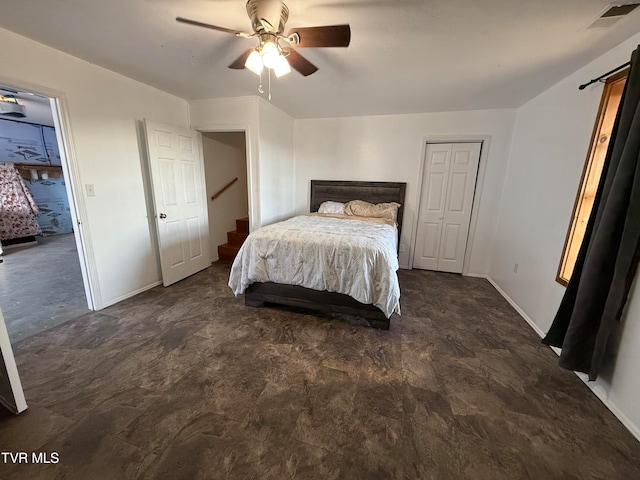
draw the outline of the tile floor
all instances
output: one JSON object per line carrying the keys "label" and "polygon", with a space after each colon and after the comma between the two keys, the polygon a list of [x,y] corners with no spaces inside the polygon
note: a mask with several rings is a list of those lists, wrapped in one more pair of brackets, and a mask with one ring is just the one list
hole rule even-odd
{"label": "tile floor", "polygon": [[158,287],[99,312],[92,312],[16,343],[14,348],[30,410],[17,417],[0,412],[0,447],[1,451],[57,454],[57,464],[0,464],[1,479],[474,479],[640,479],[640,444],[573,373],[558,368],[556,357],[486,280],[424,271],[400,271],[403,316],[393,318],[389,332],[363,326],[353,317],[317,315],[302,310],[245,307],[227,288],[228,265],[218,264],[169,288]]}

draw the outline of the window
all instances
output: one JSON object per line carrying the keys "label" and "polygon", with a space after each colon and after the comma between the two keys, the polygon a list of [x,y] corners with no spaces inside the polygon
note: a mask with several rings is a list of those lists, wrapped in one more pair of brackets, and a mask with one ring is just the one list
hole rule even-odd
{"label": "window", "polygon": [[580,186],[574,207],[571,224],[568,232],[563,253],[556,280],[566,286],[572,274],[577,256],[583,239],[600,179],[616,115],[621,99],[628,72],[628,68],[606,79],[589,151],[583,172]]}

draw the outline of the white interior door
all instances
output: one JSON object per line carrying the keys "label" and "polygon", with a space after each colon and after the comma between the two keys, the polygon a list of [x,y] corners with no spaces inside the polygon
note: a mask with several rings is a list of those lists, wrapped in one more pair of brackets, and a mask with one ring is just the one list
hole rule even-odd
{"label": "white interior door", "polygon": [[16,414],[26,410],[27,406],[21,384],[3,316],[0,309],[0,402],[12,412]]}
{"label": "white interior door", "polygon": [[416,244],[414,256],[414,267],[432,270],[437,270],[440,245],[441,239],[451,155],[451,144],[429,144],[427,148],[417,231]]}
{"label": "white interior door", "polygon": [[424,174],[414,257],[414,267],[456,273],[462,273],[471,216],[480,153],[481,143],[458,143],[454,144],[428,144],[426,153]]}
{"label": "white interior door", "polygon": [[152,184],[163,284],[168,286],[209,266],[208,237],[208,220],[204,174],[204,164],[199,133],[178,127],[154,122],[145,119],[145,126]]}

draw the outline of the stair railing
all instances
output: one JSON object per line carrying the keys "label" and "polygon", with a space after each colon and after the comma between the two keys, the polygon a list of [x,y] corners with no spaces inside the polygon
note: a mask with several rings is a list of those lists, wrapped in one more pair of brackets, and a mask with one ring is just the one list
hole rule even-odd
{"label": "stair railing", "polygon": [[217,192],[211,197],[211,201],[213,201],[234,184],[238,179],[238,176],[228,183]]}

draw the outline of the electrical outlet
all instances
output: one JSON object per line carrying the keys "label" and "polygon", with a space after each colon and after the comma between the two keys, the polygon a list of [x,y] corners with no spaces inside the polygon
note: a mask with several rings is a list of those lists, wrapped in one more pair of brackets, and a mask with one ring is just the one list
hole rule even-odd
{"label": "electrical outlet", "polygon": [[517,273],[519,265],[518,263],[515,263],[513,267],[513,272],[516,273]]}
{"label": "electrical outlet", "polygon": [[404,253],[405,249],[405,248],[404,244],[400,244],[399,249],[399,253]]}
{"label": "electrical outlet", "polygon": [[87,196],[95,196],[95,189],[94,184],[86,184],[85,187]]}

